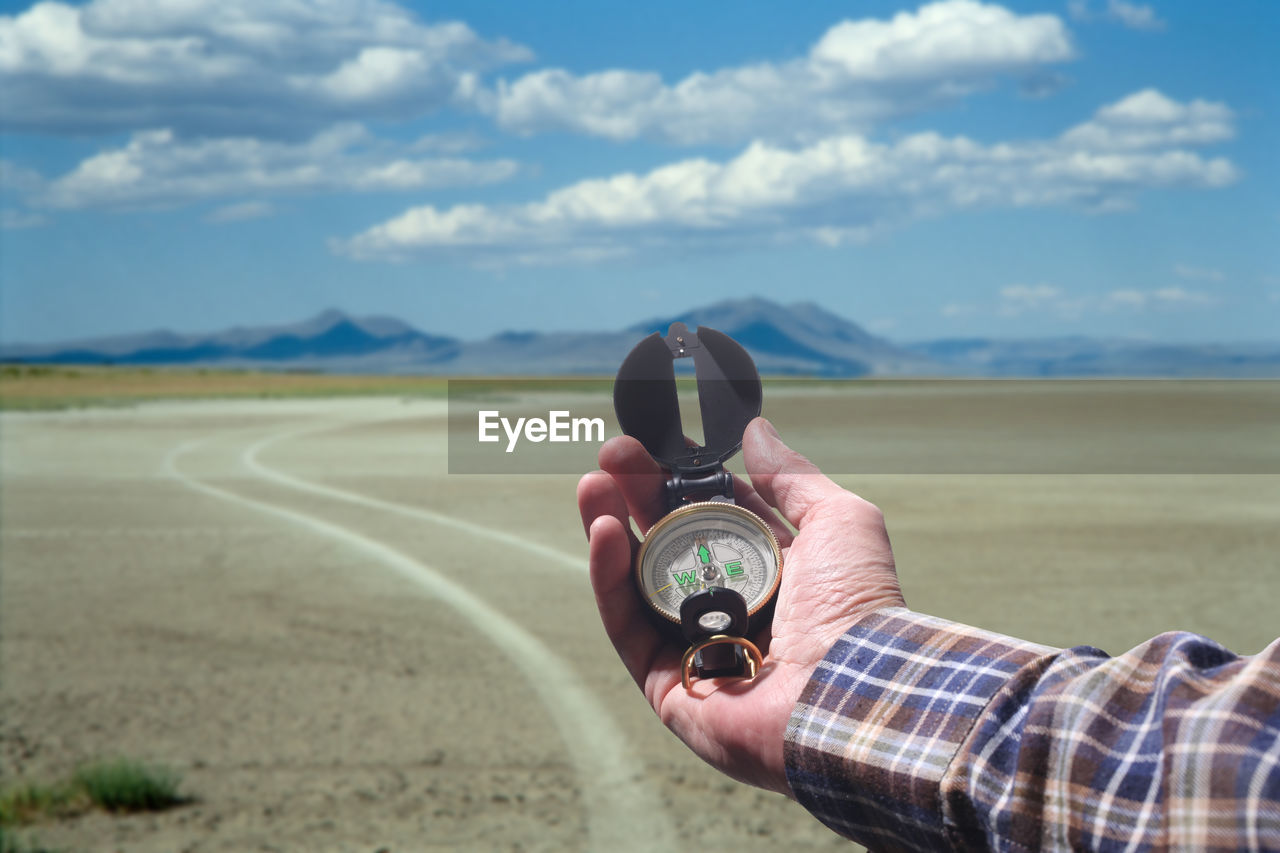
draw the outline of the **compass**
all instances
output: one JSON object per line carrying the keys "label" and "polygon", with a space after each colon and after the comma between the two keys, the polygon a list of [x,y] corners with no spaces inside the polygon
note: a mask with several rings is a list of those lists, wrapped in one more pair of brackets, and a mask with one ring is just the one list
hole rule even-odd
{"label": "compass", "polygon": [[[614,405],[623,431],[637,439],[669,475],[663,490],[667,513],[647,532],[635,558],[634,577],[639,592],[659,628],[672,638],[681,637],[690,644],[683,660],[682,679],[687,689],[695,678],[731,677],[752,679],[762,664],[762,654],[748,637],[769,623],[782,569],[782,553],[772,530],[758,515],[734,503],[732,478],[723,463],[740,449],[745,427],[761,411],[762,391],[759,376],[749,354],[727,335],[701,325],[693,333],[682,323],[673,323],[666,337],[656,333],[641,341],[623,362],[614,385]],[[679,411],[675,373],[679,359],[691,359],[696,377],[705,444],[696,446],[685,439]]]}
{"label": "compass", "polygon": [[[776,538],[766,524],[752,512],[731,503],[708,501],[688,504],[664,516],[647,534],[636,559],[636,579],[643,597],[661,617],[679,624],[681,604],[692,594],[711,587],[722,587],[741,595],[749,617],[771,602],[779,584],[782,559]],[[709,617],[703,618],[707,629],[727,627]]]}

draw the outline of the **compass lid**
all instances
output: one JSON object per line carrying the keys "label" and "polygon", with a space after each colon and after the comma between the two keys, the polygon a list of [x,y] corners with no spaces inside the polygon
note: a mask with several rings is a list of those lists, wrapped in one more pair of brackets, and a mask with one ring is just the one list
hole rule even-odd
{"label": "compass lid", "polygon": [[[652,457],[671,471],[686,474],[717,469],[740,449],[747,424],[761,413],[762,387],[758,371],[746,350],[729,336],[703,325],[691,333],[683,322],[673,323],[665,337],[656,332],[638,343],[621,365],[614,384],[614,409],[624,433],[639,440]],[[686,440],[680,416],[675,373],[677,359],[692,358],[696,376],[705,446],[690,446]]]}

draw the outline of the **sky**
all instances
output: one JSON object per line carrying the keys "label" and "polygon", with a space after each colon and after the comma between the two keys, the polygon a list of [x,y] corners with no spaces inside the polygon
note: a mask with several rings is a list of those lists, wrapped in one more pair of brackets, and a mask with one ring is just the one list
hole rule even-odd
{"label": "sky", "polygon": [[1169,341],[1280,340],[1280,100],[1276,92],[1280,4],[1266,0],[1218,4],[1193,0],[1026,2],[599,3],[399,2],[388,0],[92,0],[82,3],[0,1],[0,341],[41,342],[165,328],[185,332],[298,321],[328,308],[398,317],[428,332],[476,339],[505,330],[614,329],[723,299],[758,296],[782,303],[813,301],[893,340],[1090,335]]}

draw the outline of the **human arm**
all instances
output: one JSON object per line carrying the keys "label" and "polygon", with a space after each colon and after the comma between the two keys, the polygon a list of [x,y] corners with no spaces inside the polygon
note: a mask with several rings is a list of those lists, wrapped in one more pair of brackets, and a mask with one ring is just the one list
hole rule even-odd
{"label": "human arm", "polygon": [[1280,849],[1280,641],[1253,657],[1240,657],[1205,638],[1185,632],[1163,634],[1116,658],[1090,647],[1056,650],[905,610],[889,610],[860,619],[825,657],[798,702],[787,735],[787,766],[795,797],[831,828],[876,849],[1160,849],[1213,850]]}
{"label": "human arm", "polygon": [[629,577],[635,540],[626,522],[632,514],[645,530],[661,512],[657,498],[661,475],[639,446],[620,438],[601,451],[602,472],[585,477],[578,495],[591,540],[591,574],[606,631],[663,721],[700,756],[736,778],[794,796],[829,826],[876,849],[1123,847],[1280,848],[1280,748],[1277,744],[1280,645],[1252,659],[1240,658],[1193,634],[1163,635],[1114,660],[1089,647],[1061,651],[910,612],[904,608],[883,523],[875,508],[838,487],[785,447],[763,422],[754,422],[743,444],[753,488],[739,487],[743,502],[780,529],[771,505],[800,529],[793,539],[778,530],[788,553],[764,671],[755,682],[697,682],[691,695],[679,688],[679,651],[652,633]]}

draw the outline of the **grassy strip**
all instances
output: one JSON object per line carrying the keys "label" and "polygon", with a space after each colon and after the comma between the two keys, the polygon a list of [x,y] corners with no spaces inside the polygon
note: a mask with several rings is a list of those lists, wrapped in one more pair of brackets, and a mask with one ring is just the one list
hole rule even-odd
{"label": "grassy strip", "polygon": [[186,800],[178,794],[179,774],[165,767],[146,765],[126,758],[93,763],[82,767],[74,774],[72,783],[75,788],[84,791],[95,805],[110,812],[160,811],[180,804]]}
{"label": "grassy strip", "polygon": [[9,827],[27,824],[45,817],[62,817],[80,813],[92,806],[87,796],[68,783],[49,785],[26,783],[13,786],[0,791],[0,827]]}
{"label": "grassy strip", "polygon": [[[613,383],[612,377],[591,376],[462,378],[455,381],[450,392],[449,378],[437,376],[328,374],[312,372],[227,369],[0,364],[0,409],[37,411],[100,406],[126,406],[148,401],[221,398],[285,398],[383,395],[439,398],[449,393],[459,397],[485,397],[506,391],[522,393],[564,391],[610,395]],[[765,377],[766,387],[849,386],[852,380],[813,379],[798,377]],[[866,379],[852,381],[865,385],[883,386],[914,380]],[[692,393],[696,386],[692,377],[682,375],[677,380],[681,393]]]}
{"label": "grassy strip", "polygon": [[0,825],[0,853],[64,853],[45,846],[32,839],[23,839],[6,830]]}
{"label": "grassy strip", "polygon": [[178,792],[179,776],[170,769],[127,759],[114,759],[86,764],[79,768],[69,780],[52,784],[22,783],[0,790],[0,828],[25,825],[45,819],[75,816],[96,807],[110,812],[121,813],[164,810],[188,801]]}
{"label": "grassy strip", "polygon": [[12,410],[48,410],[103,405],[130,405],[145,401],[212,398],[326,397],[359,395],[444,396],[447,380],[435,377],[370,375],[345,375],[299,372],[275,372],[236,370],[145,368],[0,364],[0,408]]}
{"label": "grassy strip", "polygon": [[[289,398],[350,396],[395,396],[443,398],[450,390],[450,378],[437,376],[393,375],[360,375],[227,369],[153,368],[0,364],[0,409],[34,411],[103,406],[126,406],[148,401],[225,398]],[[456,381],[451,392],[458,396],[489,396],[506,391],[518,393],[564,391],[610,394],[612,377],[499,377]],[[691,379],[680,381],[691,390],[694,386]]]}

